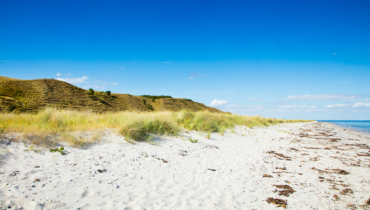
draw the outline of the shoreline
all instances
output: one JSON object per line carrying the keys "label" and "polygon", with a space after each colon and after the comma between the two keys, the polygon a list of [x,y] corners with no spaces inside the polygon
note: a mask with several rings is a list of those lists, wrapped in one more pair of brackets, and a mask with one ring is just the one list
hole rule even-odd
{"label": "shoreline", "polygon": [[[370,136],[356,131],[346,132],[340,127],[334,124],[329,127],[322,126],[320,122],[272,125],[268,127],[249,128],[244,126],[237,126],[221,135],[213,132],[209,140],[206,133],[194,131],[184,131],[178,136],[156,136],[151,143],[141,142],[130,144],[123,137],[111,131],[104,132],[100,142],[83,149],[76,148],[64,145],[65,155],[35,146],[31,150],[31,144],[23,145],[22,141],[0,140],[0,146],[2,157],[0,167],[0,208],[21,209],[77,209],[82,210],[95,209],[275,209],[279,206],[288,209],[346,209],[351,208],[370,209],[370,190],[367,186],[370,182]],[[189,139],[199,141],[192,144]]]}
{"label": "shoreline", "polygon": [[[338,130],[342,129],[344,131],[348,132],[349,130],[349,128],[339,125],[335,123],[327,122],[321,122],[319,123],[324,123],[329,124],[336,128],[336,129],[340,129]],[[361,131],[351,128],[351,129],[350,133],[354,133],[358,135],[364,135],[370,137],[370,132],[365,132]]]}
{"label": "shoreline", "polygon": [[[370,134],[370,130],[366,131],[359,130],[361,129],[359,128],[355,126],[356,127],[351,127],[352,132],[353,131],[356,131],[367,134]],[[331,124],[341,127],[339,128],[347,129],[348,131],[349,127],[347,127],[337,124],[333,122],[328,122],[318,121],[316,122],[325,123]],[[365,128],[360,128],[363,129]]]}

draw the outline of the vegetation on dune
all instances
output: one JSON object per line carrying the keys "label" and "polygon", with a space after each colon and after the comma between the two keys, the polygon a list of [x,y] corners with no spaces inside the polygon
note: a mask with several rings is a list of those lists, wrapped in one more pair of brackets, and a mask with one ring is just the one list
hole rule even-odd
{"label": "vegetation on dune", "polygon": [[151,96],[147,95],[141,96],[135,96],[127,94],[115,94],[110,91],[102,92],[91,89],[85,90],[62,81],[51,79],[21,80],[10,78],[0,76],[0,112],[6,112],[21,113],[26,112],[31,113],[35,113],[48,107],[54,107],[59,109],[86,110],[91,110],[98,113],[105,112],[136,111],[179,111],[182,109],[187,109],[193,111],[203,111],[207,110],[211,112],[221,112],[220,110],[186,99],[176,99],[169,96]]}
{"label": "vegetation on dune", "polygon": [[[193,112],[184,110],[177,112],[166,111],[160,112],[116,112],[96,113],[89,111],[61,110],[53,108],[48,108],[35,114],[27,113],[16,114],[12,113],[0,113],[0,131],[3,133],[22,133],[31,143],[52,146],[58,141],[66,141],[71,145],[77,147],[83,147],[100,139],[103,130],[110,128],[115,129],[129,140],[150,140],[151,134],[177,135],[183,129],[185,129],[208,132],[208,137],[213,132],[223,133],[227,129],[233,128],[237,125],[244,125],[248,127],[263,126],[280,123],[284,123],[284,120],[278,119],[264,118],[257,116],[242,116],[223,113],[212,113],[207,111]],[[301,120],[286,120],[286,122],[305,122]],[[83,132],[89,132],[89,138],[84,138]]]}
{"label": "vegetation on dune", "polygon": [[173,98],[171,96],[159,95],[140,95],[143,97],[149,98],[153,101],[155,101],[156,99],[169,98]]}

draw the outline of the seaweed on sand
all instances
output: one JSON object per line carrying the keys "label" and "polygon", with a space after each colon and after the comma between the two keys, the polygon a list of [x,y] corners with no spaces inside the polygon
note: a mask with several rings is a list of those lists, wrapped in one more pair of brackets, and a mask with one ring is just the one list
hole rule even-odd
{"label": "seaweed on sand", "polygon": [[276,198],[268,197],[266,201],[267,201],[270,205],[271,203],[277,205],[277,207],[281,207],[286,208],[287,204],[288,205],[286,200]]}

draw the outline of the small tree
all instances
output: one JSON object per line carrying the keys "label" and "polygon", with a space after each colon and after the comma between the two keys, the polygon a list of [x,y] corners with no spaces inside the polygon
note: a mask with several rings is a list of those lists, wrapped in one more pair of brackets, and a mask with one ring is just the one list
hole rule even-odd
{"label": "small tree", "polygon": [[89,90],[89,94],[92,95],[94,95],[94,91],[91,87]]}
{"label": "small tree", "polygon": [[106,93],[106,94],[110,96],[111,95],[111,91],[107,90]]}

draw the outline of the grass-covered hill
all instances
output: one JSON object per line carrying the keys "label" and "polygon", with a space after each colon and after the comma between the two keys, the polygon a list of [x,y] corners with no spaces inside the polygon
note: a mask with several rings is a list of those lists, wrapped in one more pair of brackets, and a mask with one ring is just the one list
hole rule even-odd
{"label": "grass-covered hill", "polygon": [[51,79],[21,80],[0,76],[0,111],[20,113],[21,112],[37,112],[46,107],[54,107],[64,109],[84,110],[89,109],[96,112],[117,111],[178,111],[184,109],[191,111],[198,111],[223,112],[215,108],[208,107],[201,103],[194,102],[188,99],[173,98],[169,96],[135,96],[127,94],[109,94],[104,92],[96,91],[92,94],[86,90],[62,81]]}

